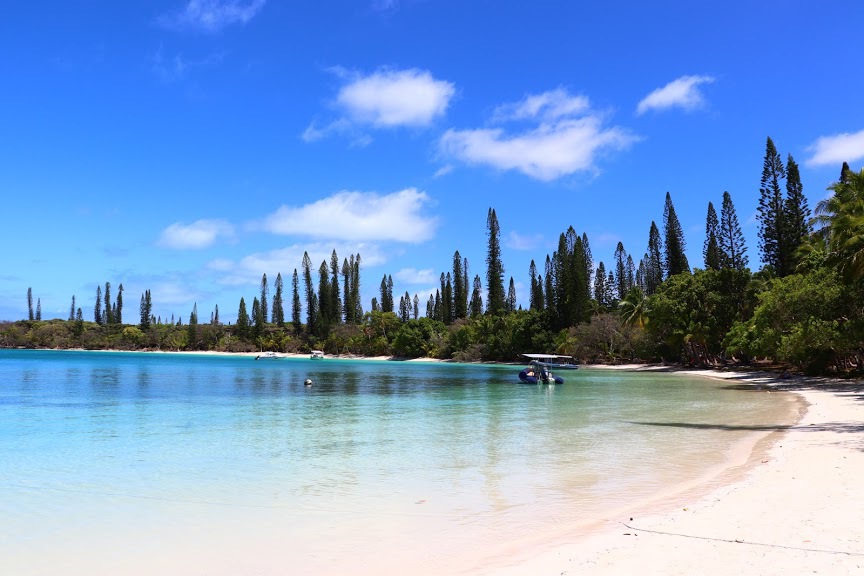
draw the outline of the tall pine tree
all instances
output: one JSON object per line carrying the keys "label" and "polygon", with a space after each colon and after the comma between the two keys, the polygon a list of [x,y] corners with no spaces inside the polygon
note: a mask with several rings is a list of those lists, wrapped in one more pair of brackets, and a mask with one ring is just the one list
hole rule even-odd
{"label": "tall pine tree", "polygon": [[469,309],[470,318],[478,318],[483,314],[482,287],[479,275],[475,275]]}
{"label": "tall pine tree", "polygon": [[719,231],[719,223],[717,215],[712,202],[709,202],[706,220],[706,238],[703,247],[703,254],[705,269],[711,269],[718,270],[721,268],[722,260],[718,241]]}
{"label": "tall pine tree", "polygon": [[307,252],[304,252],[304,256],[302,262],[302,270],[304,282],[306,306],[307,325],[307,331],[312,334],[316,333],[318,320],[318,299],[315,292],[311,266],[311,260]]}
{"label": "tall pine tree", "polygon": [[730,194],[726,191],[723,195],[718,241],[722,264],[723,268],[732,268],[738,270],[744,270],[748,264],[747,250],[743,233],[740,226]]}
{"label": "tall pine tree", "polygon": [[797,262],[796,252],[806,238],[813,231],[810,222],[811,211],[808,206],[807,200],[804,195],[798,165],[790,154],[787,159],[786,170],[786,195],[784,203],[783,230],[782,229],[783,239],[782,246],[786,253],[783,259],[785,266],[782,276],[794,273]]}
{"label": "tall pine tree", "polygon": [[110,282],[106,282],[104,295],[105,309],[103,314],[103,318],[104,324],[109,325],[114,323],[113,313],[111,301],[110,290],[111,287]]}
{"label": "tall pine tree", "polygon": [[508,312],[516,312],[516,307],[517,299],[515,286],[513,277],[511,275],[509,283],[508,294],[505,307]]}
{"label": "tall pine tree", "polygon": [[690,271],[689,264],[685,253],[686,247],[683,232],[672,202],[670,193],[667,191],[664,209],[664,220],[665,254],[664,264],[667,277],[681,273]]}
{"label": "tall pine tree", "polygon": [[114,321],[118,324],[122,324],[122,320],[123,294],[124,288],[122,282],[118,288],[118,293],[115,302],[115,306]]}
{"label": "tall pine tree", "polygon": [[102,305],[102,295],[101,286],[97,285],[96,300],[94,310],[94,322],[97,324],[103,324]]}
{"label": "tall pine tree", "polygon": [[291,314],[292,324],[295,334],[299,333],[301,329],[301,300],[299,292],[299,279],[296,267],[293,272],[292,281],[292,303]]}
{"label": "tall pine tree", "polygon": [[467,318],[467,296],[468,288],[465,282],[466,279],[463,274],[462,258],[458,250],[453,254],[453,274],[452,278],[453,284],[454,315],[454,319]]}
{"label": "tall pine tree", "polygon": [[339,272],[340,272],[338,256],[334,248],[331,255],[330,267],[331,279],[329,292],[331,315],[331,323],[340,323],[342,316],[342,299],[340,295],[340,291]]}
{"label": "tall pine tree", "polygon": [[622,242],[618,241],[614,255],[615,273],[615,286],[618,300],[619,299],[623,298],[629,290],[630,287],[627,281],[627,272],[626,261],[627,255]]}
{"label": "tall pine tree", "polygon": [[530,289],[530,309],[535,310],[542,310],[543,308],[542,281],[538,277],[536,266],[534,260],[532,259],[529,267]]}
{"label": "tall pine tree", "polygon": [[148,331],[151,325],[152,304],[150,291],[149,289],[142,293],[139,311],[140,313],[140,321],[139,325],[142,331]]}
{"label": "tall pine tree", "polygon": [[654,293],[663,281],[662,245],[659,230],[655,222],[652,221],[649,231],[648,249],[646,254],[645,287],[645,294],[650,295]]}
{"label": "tall pine tree", "polygon": [[354,311],[353,315],[355,323],[360,323],[363,319],[364,314],[361,301],[360,282],[361,256],[358,252],[353,258],[353,263],[350,264],[352,276],[351,287],[351,299],[354,305]]}
{"label": "tall pine tree", "polygon": [[595,274],[593,290],[594,292],[594,298],[598,306],[605,309],[609,304],[606,300],[606,271],[604,263],[601,261],[598,265]]}
{"label": "tall pine tree", "polygon": [[248,333],[250,323],[246,305],[244,298],[241,297],[238,309],[238,312],[236,324],[236,329],[238,337],[245,337]]}
{"label": "tall pine tree", "polygon": [[784,205],[780,183],[785,176],[785,168],[772,140],[769,136],[767,140],[759,191],[760,195],[757,213],[757,218],[759,222],[759,248],[761,253],[762,261],[773,268],[778,275],[783,275],[787,267],[786,257],[788,253],[784,245]]}
{"label": "tall pine tree", "polygon": [[501,257],[500,242],[500,229],[494,208],[489,208],[487,216],[487,232],[488,240],[486,261],[487,265],[487,292],[488,296],[487,309],[491,314],[499,314],[505,310],[505,296],[503,280],[504,276],[504,269]]}
{"label": "tall pine tree", "polygon": [[280,327],[283,327],[285,322],[283,300],[283,281],[280,273],[277,273],[277,277],[274,286],[274,293],[271,313],[272,315],[271,319],[273,323]]}
{"label": "tall pine tree", "polygon": [[348,259],[343,259],[343,262],[341,271],[343,279],[344,309],[344,320],[346,324],[353,324],[354,322],[355,306],[353,300],[353,293],[351,289],[351,281],[353,278],[351,267],[353,264],[353,253],[351,256],[351,263],[350,265]]}
{"label": "tall pine tree", "polygon": [[318,271],[319,275],[318,294],[318,308],[319,312],[318,335],[325,335],[333,321],[334,315],[334,311],[332,307],[333,301],[331,295],[331,286],[328,266],[326,261],[322,261]]}
{"label": "tall pine tree", "polygon": [[260,325],[262,328],[264,323],[266,323],[268,316],[269,284],[265,273],[262,276],[260,287],[260,298],[259,302],[260,308],[260,315],[263,320]]}

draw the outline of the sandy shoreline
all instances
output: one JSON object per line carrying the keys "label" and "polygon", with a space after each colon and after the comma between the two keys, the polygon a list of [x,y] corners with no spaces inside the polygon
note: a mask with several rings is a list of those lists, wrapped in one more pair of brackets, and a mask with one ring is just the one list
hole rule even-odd
{"label": "sandy shoreline", "polygon": [[741,481],[719,489],[694,503],[683,501],[673,511],[646,517],[611,519],[600,533],[574,541],[507,568],[490,570],[489,574],[694,574],[717,575],[748,574],[864,574],[864,542],[860,526],[864,513],[864,493],[859,489],[864,471],[864,383],[802,378],[782,379],[763,374],[710,371],[687,371],[694,374],[737,381],[740,385],[787,390],[802,395],[809,405],[801,421],[787,430],[783,436]]}
{"label": "sandy shoreline", "polygon": [[[785,378],[765,373],[707,370],[687,370],[661,366],[627,365],[623,366],[584,366],[588,368],[642,371],[663,370],[725,380],[734,386],[770,393],[775,389],[799,394],[808,405],[800,422],[781,431],[782,436],[770,447],[752,452],[745,474],[706,495],[692,500],[683,494],[678,501],[651,515],[629,513],[606,519],[600,528],[587,535],[574,534],[565,543],[533,549],[510,558],[500,558],[484,568],[467,568],[464,573],[505,575],[620,574],[694,574],[717,575],[750,574],[864,574],[864,539],[860,525],[864,512],[864,494],[860,487],[864,473],[864,383],[800,377]],[[183,354],[238,355],[254,357],[261,353],[180,352]],[[327,356],[355,360],[392,360],[388,357],[365,358]],[[287,358],[308,358],[308,354],[279,354]],[[441,362],[422,358],[411,361]]]}

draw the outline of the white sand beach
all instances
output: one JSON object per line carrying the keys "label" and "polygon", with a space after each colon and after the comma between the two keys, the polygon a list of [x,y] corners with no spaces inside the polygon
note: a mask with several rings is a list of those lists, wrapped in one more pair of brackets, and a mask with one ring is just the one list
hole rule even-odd
{"label": "white sand beach", "polygon": [[[715,575],[864,574],[864,541],[861,524],[864,513],[864,491],[860,488],[864,471],[864,383],[802,378],[783,379],[756,374],[704,371],[705,376],[726,378],[746,386],[762,387],[767,394],[773,386],[800,393],[810,405],[800,423],[790,428],[766,454],[755,454],[760,458],[743,480],[722,488],[694,502],[681,501],[674,509],[653,516],[610,518],[601,533],[575,539],[571,543],[510,566],[490,570],[488,574],[572,574]],[[629,365],[626,369],[645,369]]]}

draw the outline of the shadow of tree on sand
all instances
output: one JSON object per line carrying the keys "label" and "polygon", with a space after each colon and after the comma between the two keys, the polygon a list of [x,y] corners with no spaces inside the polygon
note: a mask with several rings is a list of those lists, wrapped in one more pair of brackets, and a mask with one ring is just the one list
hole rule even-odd
{"label": "shadow of tree on sand", "polygon": [[864,422],[834,422],[806,425],[734,425],[708,423],[670,422],[654,422],[626,421],[626,423],[643,426],[670,427],[677,428],[734,431],[787,431],[792,430],[797,431],[851,433],[864,433]]}

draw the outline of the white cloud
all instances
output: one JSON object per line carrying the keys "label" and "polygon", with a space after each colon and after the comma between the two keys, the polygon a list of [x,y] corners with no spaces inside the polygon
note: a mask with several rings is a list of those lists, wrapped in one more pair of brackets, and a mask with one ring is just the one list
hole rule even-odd
{"label": "white cloud", "polygon": [[854,162],[864,157],[864,130],[854,133],[842,133],[831,136],[820,137],[806,149],[812,154],[810,158],[806,160],[806,164],[811,166],[834,165],[839,165],[845,162]]}
{"label": "white cloud", "polygon": [[163,25],[170,28],[186,28],[203,30],[209,32],[217,32],[230,25],[237,24],[245,24],[259,13],[267,0],[188,0],[182,10],[165,16],[160,20]]}
{"label": "white cloud", "polygon": [[508,134],[502,129],[448,130],[442,137],[439,143],[440,150],[443,154],[457,158],[469,164],[486,164],[502,170],[517,170],[535,179],[549,181],[578,172],[593,171],[596,157],[600,152],[624,150],[639,139],[626,130],[618,127],[605,128],[601,115],[589,115],[579,118],[565,118],[552,123],[543,123],[535,128],[516,134]]}
{"label": "white cloud", "polygon": [[438,281],[440,275],[436,275],[433,269],[423,269],[419,270],[412,268],[403,268],[393,275],[396,280],[402,282],[409,284],[429,284]]}
{"label": "white cloud", "polygon": [[704,98],[699,89],[699,85],[714,82],[714,77],[694,75],[681,77],[653,91],[640,101],[635,112],[640,115],[649,110],[662,110],[675,107],[691,110],[703,106]]}
{"label": "white cloud", "polygon": [[385,128],[408,127],[425,127],[444,114],[456,90],[452,83],[434,78],[429,71],[416,69],[399,70],[383,69],[365,76],[339,67],[329,69],[344,83],[337,93],[334,105],[343,115],[321,127],[313,120],[301,136],[304,141],[312,142],[334,135],[352,138],[352,145],[362,147],[371,143],[371,137],[362,132],[362,127]]}
{"label": "white cloud", "polygon": [[229,238],[233,236],[234,232],[233,226],[223,220],[210,220],[202,219],[187,225],[179,222],[172,224],[163,230],[158,241],[158,245],[168,248],[179,249],[200,249],[210,246],[220,237]]}
{"label": "white cloud", "polygon": [[263,274],[267,274],[272,281],[281,272],[285,285],[289,285],[295,268],[302,280],[302,264],[304,252],[308,253],[312,264],[312,271],[317,286],[319,267],[324,260],[329,263],[333,250],[336,250],[340,263],[352,254],[359,254],[361,258],[361,270],[367,266],[375,266],[385,263],[387,259],[379,245],[367,243],[316,242],[308,244],[295,244],[282,248],[265,252],[255,253],[244,257],[235,263],[219,259],[211,261],[207,267],[217,272],[230,272],[217,281],[225,285],[242,285],[259,283]]}
{"label": "white cloud", "polygon": [[511,230],[505,241],[506,246],[515,250],[525,251],[534,249],[541,245],[543,241],[543,237],[542,234],[529,234],[523,235]]}
{"label": "white cloud", "polygon": [[450,101],[455,93],[455,87],[451,82],[434,79],[429,71],[415,69],[401,70],[383,69],[366,76],[360,76],[341,88],[337,96],[337,104],[343,108],[354,121],[379,127],[412,126],[427,126],[435,119],[444,114]]}
{"label": "white cloud", "polygon": [[580,95],[572,96],[563,88],[528,96],[519,101],[498,106],[492,114],[492,122],[517,121],[527,122],[529,126],[521,131],[507,131],[500,127],[463,130],[449,129],[439,140],[439,152],[444,156],[453,157],[469,164],[485,164],[503,170],[517,170],[535,179],[548,181],[579,172],[596,171],[595,161],[600,152],[624,150],[639,139],[624,128],[604,126],[604,114],[591,110],[588,98]]}
{"label": "white cloud", "polygon": [[496,108],[493,114],[493,120],[500,121],[541,118],[547,121],[555,120],[559,118],[576,115],[588,112],[590,107],[588,98],[582,95],[572,96],[564,89],[560,88],[555,90],[536,95],[528,95],[522,101],[502,105]]}
{"label": "white cloud", "polygon": [[409,188],[387,195],[350,191],[343,191],[334,195],[300,207],[282,206],[264,220],[264,228],[272,233],[354,241],[392,241],[412,243],[425,242],[433,237],[437,222],[435,218],[422,215],[420,210],[431,201],[427,194],[414,188]]}

